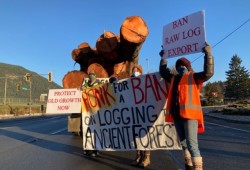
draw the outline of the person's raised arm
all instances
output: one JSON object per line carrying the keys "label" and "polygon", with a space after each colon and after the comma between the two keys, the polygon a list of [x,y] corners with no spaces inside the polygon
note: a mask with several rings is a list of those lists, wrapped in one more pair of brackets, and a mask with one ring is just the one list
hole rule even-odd
{"label": "person's raised arm", "polygon": [[159,54],[161,57],[159,69],[160,76],[161,75],[166,81],[170,82],[173,75],[171,72],[169,68],[167,68],[167,60],[162,58],[164,54],[164,50],[162,49]]}
{"label": "person's raised arm", "polygon": [[204,54],[205,52],[204,61],[204,71],[206,75],[207,78],[211,78],[213,76],[214,72],[214,59],[211,52],[212,50],[210,45],[206,43],[206,45],[203,49]]}
{"label": "person's raised arm", "polygon": [[214,73],[214,59],[212,55],[212,49],[211,47],[207,42],[206,45],[203,49],[203,53],[205,54],[204,59],[204,67],[202,72],[196,73],[194,74],[194,78],[197,84],[202,83],[206,81],[212,77]]}

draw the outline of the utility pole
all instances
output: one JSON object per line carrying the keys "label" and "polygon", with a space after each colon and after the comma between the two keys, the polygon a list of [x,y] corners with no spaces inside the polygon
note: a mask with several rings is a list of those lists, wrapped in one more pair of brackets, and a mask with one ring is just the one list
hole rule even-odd
{"label": "utility pole", "polygon": [[24,75],[26,82],[29,82],[30,88],[29,87],[30,92],[29,97],[29,115],[31,115],[31,94],[32,94],[31,90],[32,92],[31,87],[32,89],[31,84],[31,76],[33,76],[29,73],[26,73],[25,77]]}
{"label": "utility pole", "polygon": [[29,81],[30,85],[30,96],[29,109],[29,113],[31,116],[31,95],[32,97],[31,93],[32,95],[31,86],[31,80]]}
{"label": "utility pole", "polygon": [[31,81],[31,76],[33,76],[29,73],[26,73],[25,78],[26,82],[29,82],[30,87],[29,90],[30,91],[29,98],[29,115],[31,115],[31,100],[32,92],[31,87],[32,89],[31,84],[32,84]]}
{"label": "utility pole", "polygon": [[5,79],[5,87],[4,100],[4,106],[6,104],[6,100],[7,90],[7,76]]}
{"label": "utility pole", "polygon": [[147,57],[146,59],[147,63],[147,68],[149,74],[149,61]]}
{"label": "utility pole", "polygon": [[11,79],[15,79],[19,77],[17,76],[3,76],[5,77],[0,77],[0,79],[4,78],[5,80],[4,94],[4,99],[3,103],[6,104],[7,102],[6,103],[7,94],[7,90],[8,78]]}

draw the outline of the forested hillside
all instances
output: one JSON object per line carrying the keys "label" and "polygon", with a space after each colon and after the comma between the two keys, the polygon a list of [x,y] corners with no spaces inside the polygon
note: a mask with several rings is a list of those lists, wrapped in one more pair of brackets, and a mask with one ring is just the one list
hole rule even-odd
{"label": "forested hillside", "polygon": [[[26,69],[20,66],[7,64],[3,63],[0,63],[0,98],[4,98],[5,94],[5,90],[6,92],[6,98],[29,98],[30,96],[30,90],[29,92],[30,86],[30,82],[25,81],[25,77],[26,73],[30,73],[31,75],[31,90],[32,94],[31,97],[36,100],[39,99],[41,94],[49,93],[48,92],[49,89],[54,89],[63,88],[57,84],[53,82],[48,82],[47,75],[40,75],[36,73]],[[20,84],[20,89],[18,92],[16,84]],[[5,89],[5,84],[7,84],[6,88]],[[6,76],[7,78],[7,83],[6,82]]]}

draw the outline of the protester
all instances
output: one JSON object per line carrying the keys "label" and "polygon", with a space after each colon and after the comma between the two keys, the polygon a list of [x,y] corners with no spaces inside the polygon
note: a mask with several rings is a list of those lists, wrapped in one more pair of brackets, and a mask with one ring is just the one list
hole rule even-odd
{"label": "protester", "polygon": [[[178,74],[174,75],[168,67],[167,69],[167,60],[161,58],[160,64],[159,70],[161,75],[166,81],[170,83],[170,86],[167,104],[166,117],[166,121],[174,121],[177,133],[179,137],[182,147],[185,159],[185,163],[186,169],[202,170],[203,164],[202,159],[198,145],[198,136],[197,132],[200,133],[204,132],[204,123],[202,110],[200,102],[200,91],[202,84],[213,76],[214,72],[214,62],[213,57],[211,53],[211,48],[206,42],[206,46],[202,49],[205,54],[204,59],[204,70],[201,72],[197,72],[197,73],[192,70],[190,61],[183,57],[177,60],[175,67]],[[162,57],[164,53],[163,49],[160,53],[160,56]]]}
{"label": "protester", "polygon": [[[90,70],[92,71],[89,71],[88,76],[89,79],[87,83],[83,84],[82,88],[83,90],[87,88],[94,87],[100,85],[101,83],[96,77],[96,72],[94,70]],[[84,150],[83,153],[84,155],[88,156],[97,157],[95,156],[99,155],[99,151],[95,150]],[[82,122],[81,124],[81,136],[82,134]]]}
{"label": "protester", "polygon": [[89,79],[87,83],[83,84],[82,88],[85,89],[90,87],[94,87],[102,83],[96,78],[96,73],[93,69],[92,71],[89,71],[88,76]]}
{"label": "protester", "polygon": [[[137,166],[145,168],[146,167],[150,165],[150,151],[148,150],[136,150],[136,155],[135,159],[132,163],[133,166]],[[132,73],[131,77],[136,77],[141,75],[143,71],[142,72],[142,67],[139,65],[135,65],[132,69]]]}

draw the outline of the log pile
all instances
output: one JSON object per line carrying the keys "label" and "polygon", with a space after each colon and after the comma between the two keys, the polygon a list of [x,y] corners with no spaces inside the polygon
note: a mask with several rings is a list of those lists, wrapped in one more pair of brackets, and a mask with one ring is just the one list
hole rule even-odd
{"label": "log pile", "polygon": [[117,35],[110,31],[104,31],[102,35],[97,39],[95,47],[93,48],[90,47],[89,43],[85,42],[81,43],[77,48],[72,50],[72,59],[80,65],[80,70],[71,71],[66,74],[63,79],[63,88],[71,88],[80,87],[83,80],[87,75],[90,70],[96,71],[97,77],[102,78],[108,78],[113,75],[117,76],[119,80],[130,77],[132,73],[132,68],[136,65],[138,65],[139,59],[139,53],[143,43],[148,35],[148,28],[146,24],[142,18],[138,16],[132,16],[126,18],[121,25],[119,34]]}

